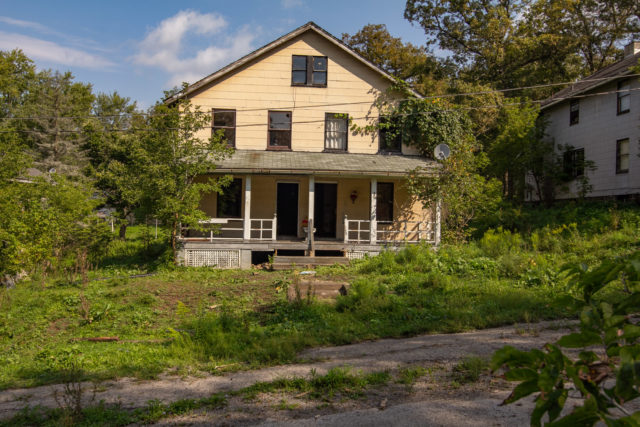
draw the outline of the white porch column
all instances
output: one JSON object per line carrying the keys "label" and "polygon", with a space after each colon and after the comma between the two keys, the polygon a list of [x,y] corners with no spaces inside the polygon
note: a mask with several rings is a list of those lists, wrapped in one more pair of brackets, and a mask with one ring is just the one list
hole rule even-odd
{"label": "white porch column", "polygon": [[243,239],[248,241],[251,237],[251,214],[250,216],[251,208],[251,175],[245,175],[244,201],[244,210],[243,233]]}
{"label": "white porch column", "polygon": [[315,178],[312,174],[309,177],[309,183],[308,206],[308,218],[310,225],[312,222],[315,227],[314,215],[315,205]]}
{"label": "white porch column", "polygon": [[377,179],[372,177],[371,184],[370,199],[371,197],[370,206],[370,244],[377,244],[377,219],[376,215],[377,209]]}

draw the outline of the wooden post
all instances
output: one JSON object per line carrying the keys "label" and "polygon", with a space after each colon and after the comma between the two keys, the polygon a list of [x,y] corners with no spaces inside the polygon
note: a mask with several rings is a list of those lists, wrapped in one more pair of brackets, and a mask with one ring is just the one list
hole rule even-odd
{"label": "wooden post", "polygon": [[245,183],[244,198],[245,196],[244,205],[244,219],[243,240],[250,240],[251,236],[251,218],[250,214],[251,208],[251,175],[245,175]]}
{"label": "wooden post", "polygon": [[314,243],[314,234],[313,229],[314,225],[313,223],[313,219],[309,219],[308,226],[308,233],[307,231],[308,237],[309,247],[308,252],[308,256],[315,256]]}
{"label": "wooden post", "polygon": [[441,200],[438,200],[436,205],[435,220],[435,231],[434,242],[436,246],[440,246],[441,236]]}
{"label": "wooden post", "polygon": [[272,224],[272,234],[271,239],[272,241],[276,241],[277,225],[277,213],[274,213]]}
{"label": "wooden post", "polygon": [[377,243],[377,219],[376,215],[377,207],[377,181],[376,177],[371,179],[370,204],[370,243],[373,245]]}
{"label": "wooden post", "polygon": [[347,215],[345,213],[344,220],[344,243],[347,243],[349,239],[349,228]]}
{"label": "wooden post", "polygon": [[311,224],[314,218],[315,208],[315,177],[312,175],[309,176],[308,201],[308,225],[309,229],[312,229]]}

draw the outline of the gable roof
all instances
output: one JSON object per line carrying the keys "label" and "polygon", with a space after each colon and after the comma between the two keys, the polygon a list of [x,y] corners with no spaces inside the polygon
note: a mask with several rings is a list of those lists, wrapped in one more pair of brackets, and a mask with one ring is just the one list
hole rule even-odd
{"label": "gable roof", "polygon": [[[183,97],[187,96],[193,92],[223,77],[246,64],[280,46],[300,35],[306,32],[311,31],[319,35],[347,53],[355,59],[386,79],[392,82],[396,80],[396,78],[360,55],[345,43],[328,32],[313,22],[310,21],[285,35],[250,53],[230,64],[192,84],[183,90],[165,100],[165,104],[170,104]],[[413,94],[418,97],[423,97],[417,92],[410,88]]]}
{"label": "gable roof", "polygon": [[637,64],[640,57],[640,52],[625,58],[617,62],[599,70],[591,75],[552,95],[541,103],[541,109],[546,109],[552,106],[567,100],[572,97],[576,96],[611,82],[625,77],[632,74],[631,67]]}

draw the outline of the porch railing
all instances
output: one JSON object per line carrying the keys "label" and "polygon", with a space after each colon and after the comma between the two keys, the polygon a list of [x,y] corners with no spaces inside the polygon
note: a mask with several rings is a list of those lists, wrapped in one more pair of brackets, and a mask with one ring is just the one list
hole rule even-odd
{"label": "porch railing", "polygon": [[408,220],[390,221],[376,221],[376,237],[372,242],[371,235],[371,220],[354,220],[348,219],[345,215],[344,224],[344,243],[374,243],[405,242],[416,243],[422,241],[436,243],[436,232],[435,221],[412,221]]}
{"label": "porch railing", "polygon": [[[210,218],[210,219],[198,222],[201,227],[209,226],[209,229],[205,231],[191,229],[185,226],[182,230],[182,237],[191,240],[213,241],[228,240],[236,240],[243,239],[245,227],[245,220],[241,218]],[[248,221],[250,239],[255,240],[276,240],[277,218],[275,215],[271,218],[252,218]]]}

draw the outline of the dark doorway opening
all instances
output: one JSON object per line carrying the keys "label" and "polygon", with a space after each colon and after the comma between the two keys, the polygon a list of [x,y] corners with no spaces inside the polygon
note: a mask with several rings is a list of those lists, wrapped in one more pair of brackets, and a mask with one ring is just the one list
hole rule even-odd
{"label": "dark doorway opening", "polygon": [[322,238],[336,238],[337,214],[337,184],[325,183],[315,183],[315,190],[314,215],[314,226],[316,229],[316,236]]}
{"label": "dark doorway opening", "polygon": [[296,238],[297,236],[298,222],[298,195],[299,189],[297,183],[277,183],[277,205],[276,209],[277,215],[277,238],[279,239],[283,237]]}

